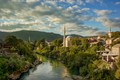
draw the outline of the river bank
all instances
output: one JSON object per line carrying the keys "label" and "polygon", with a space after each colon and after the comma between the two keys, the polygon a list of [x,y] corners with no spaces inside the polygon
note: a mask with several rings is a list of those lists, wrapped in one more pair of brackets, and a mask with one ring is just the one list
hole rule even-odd
{"label": "river bank", "polygon": [[17,80],[15,79],[20,80],[41,80],[39,79],[44,80],[83,80],[84,78],[78,75],[74,75],[70,73],[69,72],[69,71],[65,65],[61,62],[58,60],[53,59],[49,58],[39,55],[37,55],[37,59],[38,57],[39,61],[43,61],[42,62],[38,64],[38,62],[36,62],[33,64],[37,66],[31,67],[26,69],[26,71],[23,71],[19,76],[19,78],[13,79],[11,80]]}
{"label": "river bank", "polygon": [[38,65],[42,63],[42,62],[38,60],[34,60],[36,61],[32,64],[29,63],[24,66],[21,70],[14,71],[13,73],[9,75],[10,80],[15,80],[19,79],[22,74],[28,72],[29,70],[30,69],[37,66]]}

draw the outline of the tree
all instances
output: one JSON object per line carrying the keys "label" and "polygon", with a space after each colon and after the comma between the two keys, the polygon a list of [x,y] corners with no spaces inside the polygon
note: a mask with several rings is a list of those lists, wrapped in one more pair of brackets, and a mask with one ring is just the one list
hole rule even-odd
{"label": "tree", "polygon": [[81,41],[80,38],[74,37],[76,38],[71,38],[71,43],[73,46],[77,46],[81,45]]}
{"label": "tree", "polygon": [[16,47],[16,46],[18,43],[18,39],[14,36],[7,36],[5,39],[5,44],[11,46]]}
{"label": "tree", "polygon": [[62,46],[63,40],[61,38],[54,40],[52,43],[53,45],[58,47]]}
{"label": "tree", "polygon": [[81,38],[81,42],[82,44],[83,50],[86,50],[89,46],[88,41],[89,40],[85,38]]}
{"label": "tree", "polygon": [[115,73],[115,77],[118,79],[120,79],[120,69],[119,67]]}

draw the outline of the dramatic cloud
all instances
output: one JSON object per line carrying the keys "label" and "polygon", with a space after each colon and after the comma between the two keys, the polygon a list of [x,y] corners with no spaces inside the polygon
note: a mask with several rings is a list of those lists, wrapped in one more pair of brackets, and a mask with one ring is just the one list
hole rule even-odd
{"label": "dramatic cloud", "polygon": [[[94,35],[98,33],[100,28],[98,28],[93,25],[89,25],[92,22],[97,23],[95,22],[99,22],[105,26],[109,26],[109,25],[117,27],[118,26],[119,28],[119,19],[115,18],[111,19],[110,18],[105,16],[109,16],[110,13],[112,13],[112,10],[106,10],[102,9],[100,10],[93,8],[93,9],[86,5],[86,4],[93,3],[97,2],[102,3],[103,0],[52,0],[54,1],[50,0],[0,0],[0,31],[10,31],[27,30],[31,30],[46,31],[58,33],[62,34],[63,33],[58,30],[64,26],[62,25],[66,25],[68,29],[68,33],[70,34],[70,33],[86,35],[93,33],[90,35]],[[105,20],[106,22],[106,23],[104,22]],[[90,23],[89,24],[85,24],[88,23]],[[97,18],[96,16],[97,14]],[[110,23],[112,24],[109,24]]]}
{"label": "dramatic cloud", "polygon": [[[62,27],[65,26],[67,30],[67,34],[76,34],[86,36],[88,36],[89,33],[89,36],[96,35],[100,34],[98,33],[98,29],[97,28],[93,28],[89,26],[90,27],[83,25],[82,25],[78,27],[76,24],[72,23],[68,23],[64,24],[64,25],[60,27],[60,30],[62,33],[64,28]],[[85,33],[87,34],[84,34]]]}
{"label": "dramatic cloud", "polygon": [[101,22],[104,26],[109,27],[114,27],[112,28],[116,27],[114,28],[120,28],[120,18],[110,19],[107,17],[100,17],[96,18],[96,21]]}
{"label": "dramatic cloud", "polygon": [[94,10],[94,11],[98,16],[96,19],[96,21],[101,23],[103,26],[107,27],[120,28],[120,18],[110,18],[107,16],[113,12],[110,10]]}

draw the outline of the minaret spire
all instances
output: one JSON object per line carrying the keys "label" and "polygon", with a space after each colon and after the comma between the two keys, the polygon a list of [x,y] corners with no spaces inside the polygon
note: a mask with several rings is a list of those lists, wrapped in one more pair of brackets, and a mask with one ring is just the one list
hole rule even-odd
{"label": "minaret spire", "polygon": [[66,27],[64,25],[64,31],[63,42],[63,47],[65,47],[66,43]]}
{"label": "minaret spire", "polygon": [[110,25],[108,35],[109,39],[108,40],[108,44],[111,51],[112,38],[112,34],[111,27]]}
{"label": "minaret spire", "polygon": [[109,38],[113,37],[112,36],[111,30],[111,26],[110,26],[108,34]]}
{"label": "minaret spire", "polygon": [[64,36],[66,36],[66,27],[64,25]]}

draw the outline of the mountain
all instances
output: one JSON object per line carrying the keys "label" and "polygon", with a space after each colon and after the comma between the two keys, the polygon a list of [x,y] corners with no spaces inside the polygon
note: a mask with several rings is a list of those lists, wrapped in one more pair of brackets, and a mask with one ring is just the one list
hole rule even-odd
{"label": "mountain", "polygon": [[30,40],[34,41],[32,40],[38,40],[43,39],[50,40],[50,41],[58,38],[62,38],[62,35],[53,33],[42,32],[38,31],[31,31],[21,30],[23,31],[9,32],[0,32],[0,39],[4,39],[6,36],[10,36],[11,35],[16,36],[16,37],[24,40],[28,40],[30,37]]}
{"label": "mountain", "polygon": [[71,35],[67,35],[69,36],[81,38],[83,38],[83,36],[75,34],[69,34]]}

